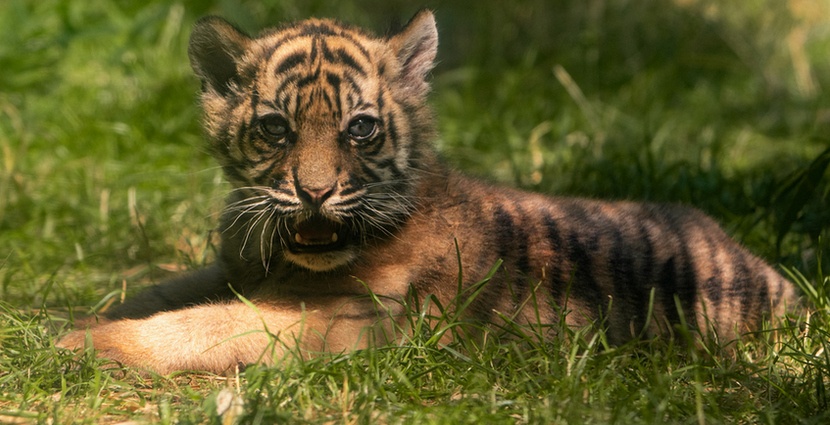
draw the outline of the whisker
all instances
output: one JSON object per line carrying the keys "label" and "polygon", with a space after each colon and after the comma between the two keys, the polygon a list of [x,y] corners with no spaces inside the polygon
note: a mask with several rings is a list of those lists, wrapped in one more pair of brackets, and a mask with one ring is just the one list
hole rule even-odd
{"label": "whisker", "polygon": [[[262,262],[263,268],[265,269],[266,275],[269,271],[270,267],[270,262],[272,257],[273,251],[273,237],[274,233],[272,232],[270,240],[266,241],[265,235],[276,212],[276,209],[271,209],[271,213],[264,221],[260,235],[260,254]],[[266,242],[268,245],[268,254],[266,257],[265,250],[265,246]]]}
{"label": "whisker", "polygon": [[240,248],[240,258],[245,259],[244,255],[244,251],[256,226],[260,223],[263,218],[268,211],[267,209],[259,211],[255,214],[254,219],[250,221],[242,244]]}
{"label": "whisker", "polygon": [[[223,232],[226,232],[235,226],[243,216],[252,213],[256,215],[268,209],[268,202],[259,202],[251,205],[243,209],[241,207],[239,212],[234,219],[233,222],[224,229]],[[261,206],[267,207],[261,210],[256,209]],[[232,236],[236,236],[240,230],[236,230],[238,231]]]}
{"label": "whisker", "polygon": [[258,196],[254,197],[246,198],[226,205],[226,209],[237,209],[244,206],[249,205],[264,203],[268,202],[269,196],[265,195],[261,195],[263,196]]}
{"label": "whisker", "polygon": [[[296,220],[306,220],[318,213],[306,207],[290,190],[255,185],[232,187],[227,196],[229,200],[225,206],[226,226],[223,233],[235,229],[231,237],[242,238],[238,254],[244,259],[252,246],[258,245],[259,260],[267,275],[270,271],[275,255],[279,255],[279,249],[287,249],[291,241],[287,240],[292,234],[292,223]],[[333,220],[346,223],[350,226],[352,235],[358,238],[356,242],[363,243],[374,237],[399,238],[395,230],[405,218],[423,201],[411,191],[418,177],[417,172],[415,177],[360,183],[350,186],[336,202],[326,206],[322,214]]]}

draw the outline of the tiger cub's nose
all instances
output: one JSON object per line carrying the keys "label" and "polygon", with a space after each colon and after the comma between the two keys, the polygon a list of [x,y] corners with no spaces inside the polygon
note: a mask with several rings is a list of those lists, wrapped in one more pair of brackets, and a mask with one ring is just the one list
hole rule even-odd
{"label": "tiger cub's nose", "polygon": [[297,186],[297,192],[298,196],[304,204],[316,210],[318,210],[322,205],[334,192],[335,186],[320,189],[316,188],[312,188]]}

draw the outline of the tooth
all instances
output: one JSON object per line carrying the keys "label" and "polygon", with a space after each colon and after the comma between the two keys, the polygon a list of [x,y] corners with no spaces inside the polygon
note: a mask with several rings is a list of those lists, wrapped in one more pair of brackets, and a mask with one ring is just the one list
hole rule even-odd
{"label": "tooth", "polygon": [[337,242],[338,238],[338,237],[337,233],[332,233],[331,238],[331,242],[333,243]]}
{"label": "tooth", "polygon": [[302,238],[299,233],[295,233],[295,237],[294,238],[296,243],[302,244],[303,242]]}

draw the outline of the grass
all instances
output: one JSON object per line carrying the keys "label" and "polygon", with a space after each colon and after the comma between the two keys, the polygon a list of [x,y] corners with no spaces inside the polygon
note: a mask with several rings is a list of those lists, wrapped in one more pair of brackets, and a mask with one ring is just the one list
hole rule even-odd
{"label": "grass", "polygon": [[542,344],[530,334],[508,342],[438,344],[426,324],[401,346],[246,370],[229,378],[194,374],[146,377],[86,355],[78,360],[54,348],[54,341],[76,314],[162,279],[174,271],[201,266],[214,256],[213,228],[228,186],[203,147],[195,98],[198,85],[187,64],[186,43],[191,23],[202,14],[220,13],[252,31],[287,19],[330,15],[382,31],[392,19],[404,20],[416,10],[397,1],[366,1],[332,6],[317,2],[148,2],[7,0],[0,9],[0,249],[0,422],[39,423],[213,423],[238,419],[246,423],[398,422],[402,423],[825,423],[828,417],[830,286],[830,207],[828,176],[830,120],[829,3],[822,1],[746,0],[738,6],[712,0],[515,2],[483,1],[472,11],[465,2],[425,2],[437,10],[442,44],[432,100],[439,117],[439,149],[454,165],[491,179],[549,193],[690,203],[717,217],[730,232],[754,251],[791,271],[811,302],[809,322],[783,333],[779,346],[761,338],[740,348],[736,356],[702,355],[669,342],[639,342],[607,348],[598,334],[576,332]]}

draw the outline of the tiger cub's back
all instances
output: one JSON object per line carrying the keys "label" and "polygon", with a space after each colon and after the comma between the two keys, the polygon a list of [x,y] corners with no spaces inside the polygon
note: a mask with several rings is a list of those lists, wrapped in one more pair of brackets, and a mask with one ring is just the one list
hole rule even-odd
{"label": "tiger cub's back", "polygon": [[714,329],[719,340],[727,342],[744,333],[759,329],[763,320],[777,318],[798,304],[794,286],[762,260],[750,253],[725,234],[718,224],[700,211],[686,206],[627,202],[607,202],[582,199],[549,197],[506,188],[496,188],[454,173],[449,184],[440,188],[446,196],[442,219],[455,224],[454,234],[469,274],[476,269],[480,278],[499,258],[505,262],[474,303],[475,315],[494,320],[499,313],[511,316],[516,308],[523,308],[516,317],[532,322],[558,323],[563,313],[568,324],[579,326],[601,321],[608,330],[608,339],[617,343],[636,336],[669,334],[672,325],[685,323],[706,333]]}

